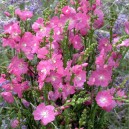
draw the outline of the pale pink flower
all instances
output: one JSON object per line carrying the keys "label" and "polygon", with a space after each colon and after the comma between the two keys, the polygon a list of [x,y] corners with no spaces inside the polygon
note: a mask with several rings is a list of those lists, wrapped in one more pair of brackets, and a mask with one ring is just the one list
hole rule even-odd
{"label": "pale pink flower", "polygon": [[75,74],[74,73],[74,77],[73,82],[75,87],[80,89],[81,88],[82,89],[84,85],[84,82],[86,82],[86,71],[80,71],[79,73]]}
{"label": "pale pink flower", "polygon": [[113,98],[113,96],[109,93],[111,92],[109,92],[105,90],[106,91],[102,91],[98,92],[97,96],[96,97],[96,101],[99,106],[103,108],[106,107],[110,106],[112,104]]}
{"label": "pale pink flower", "polygon": [[53,110],[55,110],[54,106],[50,105],[47,105],[47,106],[43,103],[39,104],[36,108],[36,109],[33,113],[35,121],[36,120],[41,120],[41,123],[44,125],[46,125],[51,122],[55,120],[55,111]]}
{"label": "pale pink flower", "polygon": [[90,76],[88,83],[89,85],[93,85],[98,86],[107,87],[108,85],[111,81],[111,75],[112,77],[111,70],[110,72],[108,68],[100,68],[97,70],[92,72],[92,74]]}
{"label": "pale pink flower", "polygon": [[122,43],[116,46],[119,47],[123,47],[121,46],[125,47],[123,46],[128,47],[129,45],[129,39],[124,39],[126,40],[122,41]]}

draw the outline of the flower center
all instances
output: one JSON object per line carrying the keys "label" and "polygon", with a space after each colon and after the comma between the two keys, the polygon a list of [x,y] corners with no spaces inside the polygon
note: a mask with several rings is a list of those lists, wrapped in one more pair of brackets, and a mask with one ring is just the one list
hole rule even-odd
{"label": "flower center", "polygon": [[79,76],[77,76],[77,79],[80,81],[83,79]]}
{"label": "flower center", "polygon": [[45,68],[40,71],[45,74],[47,73],[47,70]]}
{"label": "flower center", "polygon": [[52,81],[55,81],[56,79],[56,77],[54,76],[52,76]]}
{"label": "flower center", "polygon": [[99,76],[100,81],[101,80],[104,80],[105,79],[103,75]]}
{"label": "flower center", "polygon": [[24,42],[23,46],[26,47],[27,46]]}
{"label": "flower center", "polygon": [[103,98],[100,99],[101,103],[105,103],[107,100],[107,99],[103,97]]}
{"label": "flower center", "polygon": [[48,117],[48,111],[44,111],[43,110],[42,115],[44,118]]}

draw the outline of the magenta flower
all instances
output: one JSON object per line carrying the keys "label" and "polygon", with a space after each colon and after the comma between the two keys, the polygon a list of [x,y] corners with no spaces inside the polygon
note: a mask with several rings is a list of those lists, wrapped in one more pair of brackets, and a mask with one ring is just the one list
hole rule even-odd
{"label": "magenta flower", "polygon": [[[84,13],[80,13],[82,12],[76,14],[76,24],[75,28],[78,30],[80,30],[84,28],[87,28],[88,30],[89,26],[89,16]],[[85,20],[84,21],[84,19],[85,19]]]}
{"label": "magenta flower", "polygon": [[110,40],[106,38],[102,38],[99,40],[99,44],[98,49],[100,52],[103,48],[105,52],[107,52],[111,51],[112,47],[112,46],[109,41]]}
{"label": "magenta flower", "polygon": [[20,27],[18,22],[14,22],[16,23],[10,23],[6,25],[4,25],[4,32],[5,34],[9,34],[13,36],[16,36],[21,33]]}
{"label": "magenta flower", "polygon": [[2,46],[4,47],[9,46],[11,48],[15,48],[18,52],[20,50],[19,47],[19,46],[14,39],[10,38],[2,38]]}
{"label": "magenta flower", "polygon": [[15,11],[15,15],[19,16],[20,19],[24,21],[25,21],[33,16],[33,13],[30,11],[24,10],[26,11],[21,11],[20,9],[16,9]]}
{"label": "magenta flower", "polygon": [[25,63],[23,59],[19,59],[19,58],[15,56],[14,58],[13,56],[13,60],[12,58],[11,62],[8,67],[9,71],[9,73],[13,74],[18,77],[19,77],[23,74],[27,73],[28,69],[28,64],[26,62]]}
{"label": "magenta flower", "polygon": [[81,37],[79,35],[75,35],[72,40],[71,43],[72,43],[74,48],[78,50],[80,50],[83,46]]}
{"label": "magenta flower", "polygon": [[96,14],[97,18],[94,22],[94,25],[93,26],[98,29],[102,27],[104,23],[104,12],[103,14],[102,10],[98,9],[95,9],[94,14],[95,16]]}
{"label": "magenta flower", "polygon": [[11,121],[11,127],[13,128],[17,128],[19,124],[19,120],[15,119]]}
{"label": "magenta flower", "polygon": [[128,35],[129,33],[129,22],[127,20],[125,23],[125,31]]}
{"label": "magenta flower", "polygon": [[34,22],[33,26],[32,24],[32,29],[36,32],[40,31],[42,25],[43,27],[44,25],[44,20],[43,19],[39,17],[36,21],[37,22]]}
{"label": "magenta flower", "polygon": [[42,47],[44,48],[39,48],[37,52],[37,57],[40,59],[44,59],[49,52],[46,47]]}
{"label": "magenta flower", "polygon": [[62,81],[62,76],[59,74],[52,71],[49,77],[47,77],[46,82],[51,82],[52,85],[56,87],[56,85],[59,85]]}
{"label": "magenta flower", "polygon": [[1,95],[4,99],[5,101],[9,103],[13,103],[14,101],[14,100],[13,96],[11,92],[2,92]]}
{"label": "magenta flower", "polygon": [[76,13],[75,9],[69,6],[64,6],[62,9],[62,13],[65,15],[75,14]]}
{"label": "magenta flower", "polygon": [[103,67],[105,63],[106,55],[105,50],[103,48],[100,52],[100,53],[96,58],[95,63],[97,67]]}
{"label": "magenta flower", "polygon": [[52,68],[52,66],[49,61],[40,61],[38,65],[37,66],[38,73],[39,77],[38,80],[39,83],[39,87],[41,90],[44,84],[44,81],[49,74],[50,76],[50,71]]}
{"label": "magenta flower", "polygon": [[14,87],[13,90],[16,94],[17,93],[19,98],[22,98],[22,93],[28,89],[29,89],[29,82],[27,81],[23,82],[21,84],[17,82],[13,82]]}
{"label": "magenta flower", "polygon": [[51,122],[54,121],[55,117],[55,115],[56,115],[54,110],[56,109],[51,105],[44,106],[46,105],[43,103],[42,103],[38,105],[36,109],[33,113],[35,121],[36,120],[41,120],[41,123],[44,125],[46,125]]}
{"label": "magenta flower", "polygon": [[[127,98],[127,97],[124,90],[119,89],[116,93],[116,97],[123,98]],[[122,105],[122,101],[116,101],[119,106]]]}

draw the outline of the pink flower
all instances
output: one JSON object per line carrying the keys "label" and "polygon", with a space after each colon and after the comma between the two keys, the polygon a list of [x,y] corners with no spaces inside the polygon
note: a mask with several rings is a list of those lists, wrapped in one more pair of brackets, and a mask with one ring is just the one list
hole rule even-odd
{"label": "pink flower", "polygon": [[4,25],[4,33],[7,34],[13,35],[16,36],[21,33],[20,26],[19,27],[19,22],[14,22],[16,23],[10,23],[6,25]]}
{"label": "pink flower", "polygon": [[2,92],[1,95],[4,99],[6,101],[9,103],[13,103],[14,101],[14,100],[13,96],[11,92]]}
{"label": "pink flower", "polygon": [[83,88],[84,84],[85,81],[86,83],[86,71],[80,71],[80,72],[74,75],[74,77],[73,82],[75,87],[78,88]]}
{"label": "pink flower", "polygon": [[46,82],[51,82],[52,85],[56,87],[56,85],[57,85],[62,82],[62,76],[60,74],[53,72],[52,71],[50,75],[46,80]]}
{"label": "pink flower", "polygon": [[54,112],[55,108],[51,105],[47,105],[47,106],[43,103],[42,103],[38,105],[36,109],[33,113],[35,121],[36,120],[41,120],[41,123],[44,125],[46,125],[51,122],[55,120],[55,110]]}
{"label": "pink flower", "polygon": [[129,45],[129,39],[124,39],[126,40],[122,41],[122,43],[116,46],[121,47],[123,46],[128,47]]}
{"label": "pink flower", "polygon": [[46,47],[42,47],[44,48],[39,48],[37,53],[37,57],[40,59],[46,58],[45,57],[49,52]]}
{"label": "pink flower", "polygon": [[22,98],[22,93],[28,89],[29,89],[29,82],[27,81],[23,82],[21,84],[17,82],[12,83],[14,84],[14,88],[13,91],[18,94],[18,97],[21,98]]}
{"label": "pink flower", "polygon": [[74,14],[70,14],[72,15],[64,16],[60,19],[65,21],[65,24],[68,23],[68,30],[73,30],[71,29],[75,28],[76,22],[75,14],[73,15]]}
{"label": "pink flower", "polygon": [[78,50],[80,50],[83,46],[81,37],[79,35],[75,35],[72,40],[71,43],[72,43],[74,48]]}
{"label": "pink flower", "polygon": [[96,0],[96,5],[99,6],[101,5],[101,0]]}
{"label": "pink flower", "polygon": [[97,18],[94,22],[94,25],[93,26],[98,29],[102,27],[104,23],[104,12],[103,14],[102,10],[98,9],[95,9],[94,14],[95,16],[96,14]]}
{"label": "pink flower", "polygon": [[59,41],[63,39],[62,30],[61,28],[57,27],[54,28],[54,33],[53,37],[54,41]]}
{"label": "pink flower", "polygon": [[64,6],[62,9],[62,13],[66,15],[75,14],[76,12],[74,8],[68,6]]}
{"label": "pink flower", "polygon": [[128,35],[129,33],[129,22],[127,20],[125,23],[125,31]]}
{"label": "pink flower", "polygon": [[26,11],[21,11],[20,9],[16,9],[15,11],[15,15],[19,16],[20,19],[24,21],[25,21],[33,16],[33,13],[30,11],[24,10]]}
{"label": "pink flower", "polygon": [[19,124],[19,121],[16,119],[15,119],[11,121],[11,127],[13,128],[17,128]]}
{"label": "pink flower", "polygon": [[84,13],[80,13],[82,12],[76,14],[76,24],[75,28],[78,30],[80,30],[84,28],[87,28],[88,30],[89,26],[89,16]]}
{"label": "pink flower", "polygon": [[[124,90],[119,89],[116,93],[116,97],[123,98],[127,98],[127,97]],[[122,101],[116,101],[119,106],[122,105]]]}
{"label": "pink flower", "polygon": [[28,69],[28,64],[26,62],[25,63],[23,59],[19,59],[19,58],[15,56],[14,58],[13,56],[13,60],[12,58],[11,62],[8,67],[9,71],[9,73],[13,74],[18,77],[19,77],[23,74],[27,73]]}
{"label": "pink flower", "polygon": [[13,39],[9,38],[2,38],[2,45],[3,47],[10,46],[12,48],[16,48],[16,43]]}
{"label": "pink flower", "polygon": [[109,93],[111,92],[109,92],[105,90],[106,91],[102,91],[98,92],[97,96],[96,97],[96,101],[99,106],[103,108],[106,107],[110,106],[113,100],[113,98],[111,94]]}
{"label": "pink flower", "polygon": [[100,52],[100,54],[96,57],[95,64],[98,66],[96,67],[101,67],[105,64],[105,60],[106,54],[104,49],[103,48]]}
{"label": "pink flower", "polygon": [[78,11],[80,11],[86,14],[88,13],[89,10],[90,12],[90,7],[89,9],[90,5],[90,2],[86,0],[80,0],[79,2],[80,8],[79,6]]}
{"label": "pink flower", "polygon": [[99,44],[98,49],[100,52],[103,48],[105,52],[107,52],[111,51],[112,47],[112,46],[109,41],[110,40],[106,38],[102,38],[99,40]]}
{"label": "pink flower", "polygon": [[66,100],[68,96],[75,93],[75,87],[70,85],[71,84],[66,83],[68,84],[64,85],[61,83],[57,85],[54,87],[54,91],[55,89],[54,93],[53,91],[50,91],[48,97],[49,99],[54,101],[58,99],[58,98],[62,99],[61,98],[64,100]]}
{"label": "pink flower", "polygon": [[71,85],[67,83],[66,86],[65,84],[62,90],[62,96],[64,100],[66,100],[68,96],[75,93],[75,89],[73,85],[72,87]]}
{"label": "pink flower", "polygon": [[44,20],[43,19],[39,17],[36,21],[37,22],[34,22],[33,26],[32,24],[32,29],[36,32],[40,31],[42,25],[43,27],[44,25]]}
{"label": "pink flower", "polygon": [[51,30],[49,26],[47,24],[45,27],[44,22],[44,20],[43,19],[39,17],[36,21],[37,22],[34,22],[33,26],[32,24],[32,29],[36,32],[36,36],[40,39],[41,42],[42,40],[45,36],[48,37],[50,33],[50,29]]}
{"label": "pink flower", "polygon": [[24,52],[28,59],[31,60],[32,60],[35,52],[36,54],[39,48],[39,44],[40,46],[39,41],[38,37],[37,37],[31,33],[29,32],[25,32],[20,41],[20,46],[19,44],[20,49]]}
{"label": "pink flower", "polygon": [[10,13],[6,11],[5,13],[4,11],[5,16],[10,17],[12,15]]}
{"label": "pink flower", "polygon": [[21,100],[23,104],[26,108],[29,107],[30,104],[27,100],[23,99]]}
{"label": "pink flower", "polygon": [[49,61],[51,65],[52,70],[57,70],[57,73],[62,74],[63,74],[63,66],[62,55],[60,54],[53,54],[51,59],[49,59]]}
{"label": "pink flower", "polygon": [[94,85],[98,86],[107,87],[109,83],[111,80],[111,75],[112,77],[111,70],[110,72],[108,68],[101,68],[97,70],[92,72],[92,73],[89,79],[88,84],[90,85]]}
{"label": "pink flower", "polygon": [[39,77],[38,80],[39,84],[39,88],[42,89],[44,82],[44,81],[49,74],[50,76],[50,70],[53,68],[49,61],[40,61],[38,65],[37,66],[38,73]]}
{"label": "pink flower", "polygon": [[9,34],[8,38],[3,38],[3,46],[11,46],[9,47],[13,48],[17,49],[18,43],[16,42],[19,42],[21,38],[20,37],[21,31],[20,26],[18,22],[14,22],[16,23],[10,23],[6,25],[4,25],[4,32],[5,34]]}

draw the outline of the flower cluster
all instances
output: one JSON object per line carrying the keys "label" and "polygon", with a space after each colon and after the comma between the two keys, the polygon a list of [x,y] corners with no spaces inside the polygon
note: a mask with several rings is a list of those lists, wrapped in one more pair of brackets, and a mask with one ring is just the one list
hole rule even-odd
{"label": "flower cluster", "polygon": [[[69,124],[74,128],[79,127],[88,127],[84,123],[84,114],[83,113],[87,107],[91,106],[91,114],[92,112],[92,105],[97,105],[103,110],[109,112],[118,105],[120,106],[127,97],[125,92],[119,87],[113,87],[114,72],[117,67],[118,69],[122,55],[120,49],[129,46],[129,40],[125,38],[120,42],[121,37],[113,37],[111,30],[110,33],[110,38],[106,37],[99,38],[97,41],[94,35],[94,31],[101,28],[104,24],[104,14],[101,8],[101,1],[97,0],[93,3],[87,0],[80,0],[78,1],[70,0],[71,6],[65,5],[61,8],[61,13],[57,7],[55,12],[60,14],[50,17],[49,16],[47,22],[45,18],[40,17],[32,23],[30,19],[34,17],[32,11],[16,9],[14,12],[15,17],[17,17],[17,21],[4,25],[4,29],[2,41],[3,48],[11,48],[14,52],[6,71],[7,75],[1,75],[0,80],[2,90],[1,95],[5,101],[11,104],[16,103],[22,105],[26,112],[27,108],[31,112],[30,119],[33,115],[34,120],[38,121],[40,120],[42,125],[49,127],[52,122],[56,120],[63,126],[65,122]],[[73,124],[78,120],[72,118],[77,115],[78,110],[82,116],[77,125]],[[125,22],[125,31],[127,34],[127,38],[129,38],[129,22]],[[20,121],[14,120],[12,124],[13,129],[18,126]],[[72,119],[68,120],[67,111],[71,112],[71,118]],[[35,123],[34,127],[39,129],[39,124]],[[24,116],[24,112],[19,111]],[[66,117],[62,117],[65,113]],[[26,120],[30,117],[26,116]],[[65,126],[65,128],[71,128],[66,126]],[[94,120],[89,117],[88,119]],[[4,82],[8,81],[8,83]]]}

